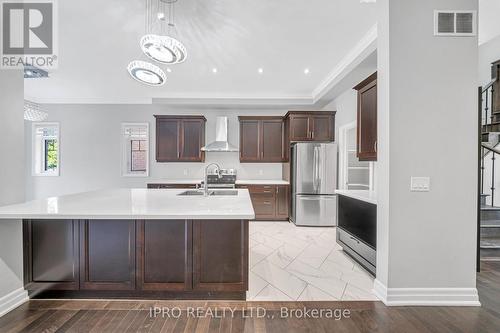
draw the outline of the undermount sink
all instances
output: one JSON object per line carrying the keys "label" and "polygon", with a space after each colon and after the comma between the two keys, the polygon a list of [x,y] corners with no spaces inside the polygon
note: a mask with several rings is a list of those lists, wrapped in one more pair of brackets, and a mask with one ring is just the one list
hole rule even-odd
{"label": "undermount sink", "polygon": [[[238,191],[236,190],[209,190],[208,195],[211,196],[236,196],[238,195]],[[204,195],[204,191],[202,190],[187,190],[177,195],[182,196],[202,196]]]}

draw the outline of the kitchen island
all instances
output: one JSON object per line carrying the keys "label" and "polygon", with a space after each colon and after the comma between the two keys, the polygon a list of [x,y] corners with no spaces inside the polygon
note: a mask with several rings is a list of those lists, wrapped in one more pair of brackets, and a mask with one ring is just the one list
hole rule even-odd
{"label": "kitchen island", "polygon": [[121,298],[162,299],[245,299],[248,286],[248,221],[255,217],[248,191],[243,189],[207,196],[193,194],[185,195],[186,190],[114,189],[49,198],[0,208],[0,219],[23,219],[24,255],[24,277],[25,287],[32,298]]}

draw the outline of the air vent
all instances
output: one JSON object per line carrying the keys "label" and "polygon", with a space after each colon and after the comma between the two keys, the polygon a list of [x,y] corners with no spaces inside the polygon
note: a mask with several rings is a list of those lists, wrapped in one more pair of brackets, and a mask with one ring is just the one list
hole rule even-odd
{"label": "air vent", "polygon": [[476,36],[477,32],[477,11],[448,11],[436,10],[434,13],[434,36]]}

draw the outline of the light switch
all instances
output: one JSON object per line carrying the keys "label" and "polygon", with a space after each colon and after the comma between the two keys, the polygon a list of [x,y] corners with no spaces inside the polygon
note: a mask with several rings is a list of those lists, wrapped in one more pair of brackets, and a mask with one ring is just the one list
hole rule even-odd
{"label": "light switch", "polygon": [[411,177],[411,186],[410,190],[413,192],[426,192],[430,191],[430,177]]}

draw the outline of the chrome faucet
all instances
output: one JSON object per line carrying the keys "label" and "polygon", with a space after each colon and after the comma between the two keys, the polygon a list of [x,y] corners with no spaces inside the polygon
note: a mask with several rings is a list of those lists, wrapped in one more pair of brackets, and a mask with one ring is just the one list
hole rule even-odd
{"label": "chrome faucet", "polygon": [[204,188],[204,196],[208,196],[209,192],[208,191],[208,172],[210,167],[212,166],[216,166],[217,168],[216,174],[217,174],[219,178],[221,178],[221,174],[220,173],[221,167],[216,163],[212,163],[208,165],[207,165],[205,169],[205,173]]}

